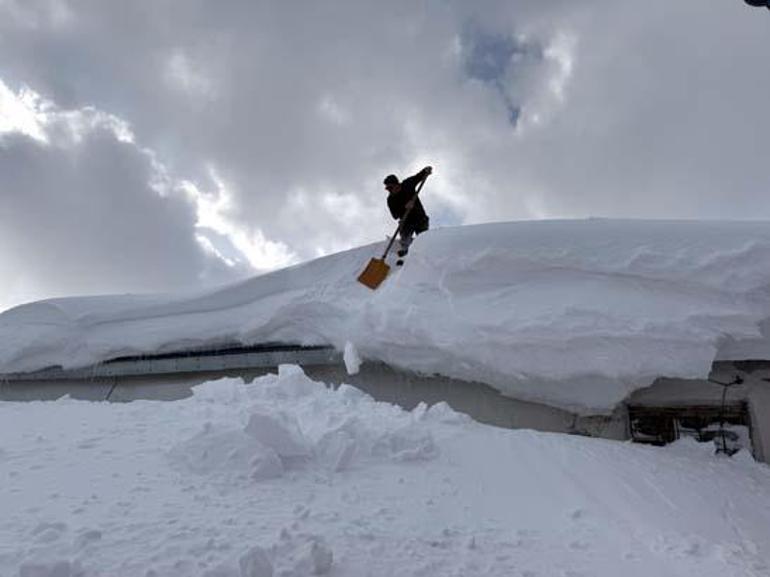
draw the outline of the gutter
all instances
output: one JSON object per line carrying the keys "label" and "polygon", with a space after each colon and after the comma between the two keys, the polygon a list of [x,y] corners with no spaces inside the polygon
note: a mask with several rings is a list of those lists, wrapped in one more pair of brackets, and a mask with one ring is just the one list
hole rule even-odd
{"label": "gutter", "polygon": [[342,354],[330,345],[305,346],[277,343],[267,343],[248,346],[230,346],[218,349],[183,351],[155,354],[117,357],[91,366],[73,369],[65,369],[60,366],[54,366],[31,372],[19,372],[0,374],[0,382],[79,380],[110,377],[157,375],[177,373],[190,373],[242,369],[276,367],[282,364],[313,365],[336,365],[343,362]]}

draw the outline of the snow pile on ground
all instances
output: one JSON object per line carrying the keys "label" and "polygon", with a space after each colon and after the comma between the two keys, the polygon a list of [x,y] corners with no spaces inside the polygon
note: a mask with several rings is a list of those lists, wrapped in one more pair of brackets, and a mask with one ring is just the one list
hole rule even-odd
{"label": "snow pile on ground", "polygon": [[754,576],[770,574],[770,469],[743,452],[732,458],[714,455],[714,446],[686,441],[662,449],[580,437],[500,429],[477,424],[443,404],[407,411],[374,400],[349,385],[335,390],[307,378],[297,367],[282,367],[280,374],[263,377],[249,385],[226,379],[196,387],[194,396],[180,402],[138,401],[126,404],[82,402],[64,398],[54,402],[0,403],[0,574],[4,577],[143,577],[458,576],[628,576]]}
{"label": "snow pile on ground", "polygon": [[[334,394],[313,395],[321,385],[308,379],[299,367],[282,366],[278,378],[269,377],[259,380],[269,398],[277,397],[286,403],[296,399],[299,403],[313,401],[306,411],[327,410],[326,420],[317,423],[305,417],[304,426],[300,425],[297,406],[291,405],[291,412],[279,410],[272,404],[252,406],[243,418],[245,426],[206,422],[198,433],[171,449],[170,455],[176,466],[186,473],[202,474],[235,473],[239,478],[259,481],[282,477],[286,472],[314,465],[333,472],[347,470],[363,456],[398,461],[430,460],[435,454],[433,438],[418,428],[404,413],[387,404],[372,405],[378,412],[377,419],[364,420],[349,409],[363,401],[371,406],[371,399],[357,389],[343,384]],[[195,396],[202,401],[216,403],[221,399],[223,387],[229,388],[227,402],[236,404],[246,400],[241,381],[219,382],[216,387],[196,389]],[[425,411],[431,414],[448,410],[447,406],[439,405]],[[338,406],[327,407],[329,403],[342,404],[343,412],[338,414]]]}
{"label": "snow pile on ground", "polygon": [[608,412],[633,389],[648,385],[657,377],[705,377],[714,358],[741,358],[752,344],[751,357],[770,358],[770,341],[766,338],[770,309],[770,225],[757,222],[631,221],[591,219],[582,221],[548,221],[493,224],[432,230],[417,239],[403,269],[398,269],[374,292],[355,281],[365,264],[383,248],[379,244],[337,254],[203,294],[95,297],[50,300],[18,307],[0,315],[0,372],[26,371],[51,366],[76,367],[119,356],[240,343],[288,342],[302,344],[330,344],[343,351],[350,370],[357,370],[361,359],[380,360],[397,367],[487,383],[512,396],[584,412]]}

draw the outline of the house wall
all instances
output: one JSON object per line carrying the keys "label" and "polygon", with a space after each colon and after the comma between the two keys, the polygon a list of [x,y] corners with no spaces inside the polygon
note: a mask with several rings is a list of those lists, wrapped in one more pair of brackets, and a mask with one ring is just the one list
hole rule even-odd
{"label": "house wall", "polygon": [[550,432],[574,433],[616,439],[628,439],[626,418],[624,410],[618,410],[610,416],[581,417],[574,413],[542,404],[524,401],[504,396],[495,389],[483,383],[462,381],[440,376],[426,376],[396,370],[382,363],[363,363],[358,374],[348,375],[343,366],[326,365],[306,369],[306,373],[313,378],[335,384],[347,383],[362,389],[378,400],[391,402],[411,411],[420,401],[430,405],[442,401],[447,402],[453,409],[467,414],[479,422],[506,428],[525,428]]}
{"label": "house wall", "polygon": [[[613,414],[605,416],[579,416],[574,413],[545,405],[505,397],[494,389],[482,383],[473,383],[437,376],[425,376],[396,370],[381,363],[364,363],[356,375],[348,375],[343,364],[338,360],[319,364],[305,364],[303,368],[311,378],[333,384],[349,383],[365,391],[378,400],[395,403],[410,410],[422,401],[430,405],[441,401],[483,423],[508,428],[529,428],[535,430],[579,434],[621,440],[630,438],[626,405],[619,406]],[[241,377],[248,383],[258,376],[275,371],[274,367],[263,366],[254,368],[238,368],[164,374],[70,379],[65,381],[45,379],[18,381],[0,379],[0,400],[29,400],[54,399],[67,394],[75,398],[94,400],[127,401],[139,399],[174,400],[192,395],[192,387],[206,381],[226,376]],[[728,402],[746,401],[751,417],[753,453],[758,460],[770,462],[770,362],[716,362],[711,378],[728,383],[738,376],[744,378],[744,384],[729,387],[727,393]],[[718,406],[721,402],[723,387],[705,380],[660,378],[652,386],[636,391],[627,400],[628,404],[656,407],[678,407],[703,405]]]}
{"label": "house wall", "polygon": [[744,383],[727,386],[725,398],[726,403],[746,402],[751,422],[752,449],[756,459],[770,463],[770,361],[722,361],[714,363],[709,380],[701,379],[680,379],[660,378],[649,387],[635,391],[626,400],[626,404],[654,407],[720,406],[724,387],[711,380],[729,384],[739,376]]}

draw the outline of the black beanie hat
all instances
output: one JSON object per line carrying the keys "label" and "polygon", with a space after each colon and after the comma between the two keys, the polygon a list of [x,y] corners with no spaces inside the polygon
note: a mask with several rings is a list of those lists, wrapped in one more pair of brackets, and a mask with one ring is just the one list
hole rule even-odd
{"label": "black beanie hat", "polygon": [[399,180],[398,179],[394,174],[390,174],[384,179],[383,183],[384,185],[399,184]]}

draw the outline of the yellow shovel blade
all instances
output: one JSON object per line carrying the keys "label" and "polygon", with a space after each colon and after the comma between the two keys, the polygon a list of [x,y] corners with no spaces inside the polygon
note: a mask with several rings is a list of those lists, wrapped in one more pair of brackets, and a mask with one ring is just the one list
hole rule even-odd
{"label": "yellow shovel blade", "polygon": [[390,267],[383,259],[378,259],[372,258],[362,273],[358,276],[358,281],[373,290],[377,288],[385,279],[389,273]]}

